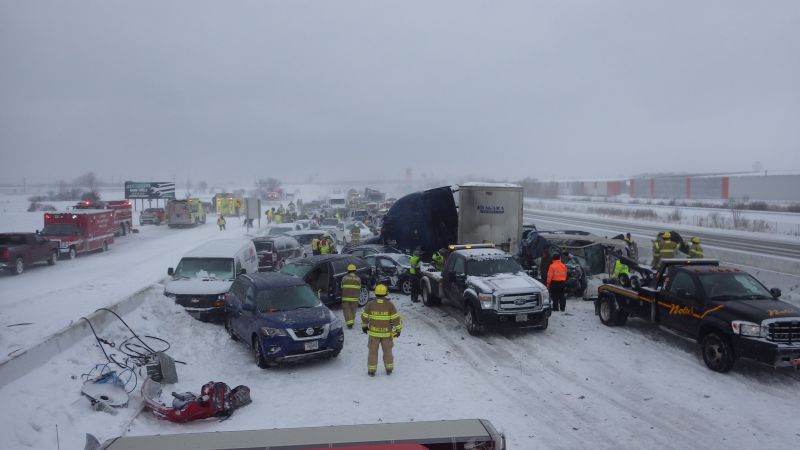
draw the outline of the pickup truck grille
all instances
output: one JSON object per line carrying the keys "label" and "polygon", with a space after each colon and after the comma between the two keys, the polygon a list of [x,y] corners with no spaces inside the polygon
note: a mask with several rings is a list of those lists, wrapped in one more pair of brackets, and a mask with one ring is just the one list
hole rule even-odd
{"label": "pickup truck grille", "polygon": [[768,333],[767,338],[771,341],[781,343],[800,344],[800,320],[793,321],[781,321],[773,322],[768,325]]}
{"label": "pickup truck grille", "polygon": [[531,293],[529,294],[511,295],[499,296],[499,310],[504,311],[511,312],[519,310],[526,310],[538,307],[540,304],[540,293]]}

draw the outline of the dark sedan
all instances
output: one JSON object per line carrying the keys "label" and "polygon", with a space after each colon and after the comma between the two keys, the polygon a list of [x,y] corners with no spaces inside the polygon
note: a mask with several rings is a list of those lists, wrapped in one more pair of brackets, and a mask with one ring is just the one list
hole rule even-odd
{"label": "dark sedan", "polygon": [[402,254],[402,251],[391,246],[379,244],[362,244],[364,245],[348,246],[341,253],[357,256],[362,258],[371,255],[381,253],[393,253]]}
{"label": "dark sedan", "polygon": [[368,265],[364,259],[344,254],[337,254],[333,255],[317,255],[295,261],[287,264],[282,268],[281,272],[303,279],[317,293],[324,304],[329,305],[341,303],[341,280],[347,272],[347,266],[352,263],[357,268],[356,272],[362,280],[362,287],[359,302],[359,306],[365,305],[369,299],[369,290],[374,284],[374,276],[372,268]]}
{"label": "dark sedan", "polygon": [[322,304],[307,284],[295,277],[280,273],[256,273],[237,277],[225,299],[225,328],[234,340],[240,340],[251,346],[256,364],[263,368],[289,362],[325,357],[337,357],[343,347],[344,337],[342,329],[343,321]]}
{"label": "dark sedan", "polygon": [[377,278],[388,280],[390,288],[401,291],[404,295],[410,295],[412,286],[411,277],[409,273],[410,265],[410,256],[399,253],[377,253],[364,257],[365,261],[372,267]]}

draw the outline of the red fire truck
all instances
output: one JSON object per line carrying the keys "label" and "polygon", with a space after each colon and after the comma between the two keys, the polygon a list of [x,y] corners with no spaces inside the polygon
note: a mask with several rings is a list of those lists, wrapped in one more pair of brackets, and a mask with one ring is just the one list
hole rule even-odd
{"label": "red fire truck", "polygon": [[72,209],[81,210],[93,210],[104,209],[111,210],[114,215],[114,232],[115,236],[124,236],[133,231],[133,221],[132,206],[129,200],[113,200],[109,201],[82,201],[75,205]]}
{"label": "red fire truck", "polygon": [[109,210],[96,210],[94,211],[76,211],[49,213],[44,214],[44,227],[41,231],[41,235],[47,239],[59,242],[59,251],[61,255],[74,259],[78,254],[96,250],[107,251],[109,245],[114,242],[114,212]]}

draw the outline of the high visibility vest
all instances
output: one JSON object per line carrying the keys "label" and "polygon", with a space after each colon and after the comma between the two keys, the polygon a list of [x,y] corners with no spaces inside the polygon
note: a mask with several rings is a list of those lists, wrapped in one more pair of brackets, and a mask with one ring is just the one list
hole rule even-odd
{"label": "high visibility vest", "polygon": [[703,258],[704,256],[704,252],[700,244],[692,244],[689,250],[688,258]]}
{"label": "high visibility vest", "polygon": [[358,243],[360,240],[360,229],[357,227],[353,229],[353,231],[351,233],[351,241],[355,243]]}
{"label": "high visibility vest", "polygon": [[670,258],[674,258],[677,247],[676,243],[669,240],[664,240],[658,247],[658,254],[661,259]]}
{"label": "high visibility vest", "polygon": [[420,264],[420,257],[416,255],[415,255],[410,258],[410,263],[409,274],[414,275],[418,272]]}
{"label": "high visibility vest", "polygon": [[434,263],[434,266],[437,271],[442,271],[444,263],[444,257],[437,251],[432,255],[432,259]]}
{"label": "high visibility vest", "polygon": [[614,269],[612,275],[613,278],[619,278],[620,275],[624,274],[630,276],[629,270],[628,266],[621,262],[618,258],[615,262]]}
{"label": "high visibility vest", "polygon": [[320,244],[320,240],[317,238],[313,238],[311,242],[311,245],[312,251],[315,251],[319,250]]}
{"label": "high visibility vest", "polygon": [[330,252],[330,246],[327,239],[323,239],[320,244],[320,253],[323,254],[329,254]]}
{"label": "high visibility vest", "polygon": [[388,298],[378,297],[367,304],[363,310],[361,319],[362,323],[362,328],[368,331],[369,336],[380,338],[392,338],[394,334],[402,329],[402,319],[393,303]]}
{"label": "high visibility vest", "polygon": [[560,260],[556,259],[551,262],[548,272],[546,282],[546,287],[550,288],[551,281],[562,282],[567,281],[567,268]]}
{"label": "high visibility vest", "polygon": [[218,226],[219,225],[223,225],[226,224],[226,221],[223,217],[219,217],[217,221]]}
{"label": "high visibility vest", "polygon": [[349,273],[343,277],[341,283],[342,297],[342,301],[349,301],[356,302],[360,299],[361,283],[361,279],[355,273]]}

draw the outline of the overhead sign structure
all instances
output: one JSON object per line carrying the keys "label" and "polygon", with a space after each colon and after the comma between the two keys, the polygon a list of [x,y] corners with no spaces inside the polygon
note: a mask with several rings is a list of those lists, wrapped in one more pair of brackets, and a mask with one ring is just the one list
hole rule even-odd
{"label": "overhead sign structure", "polygon": [[175,182],[139,182],[125,181],[125,199],[175,199]]}

